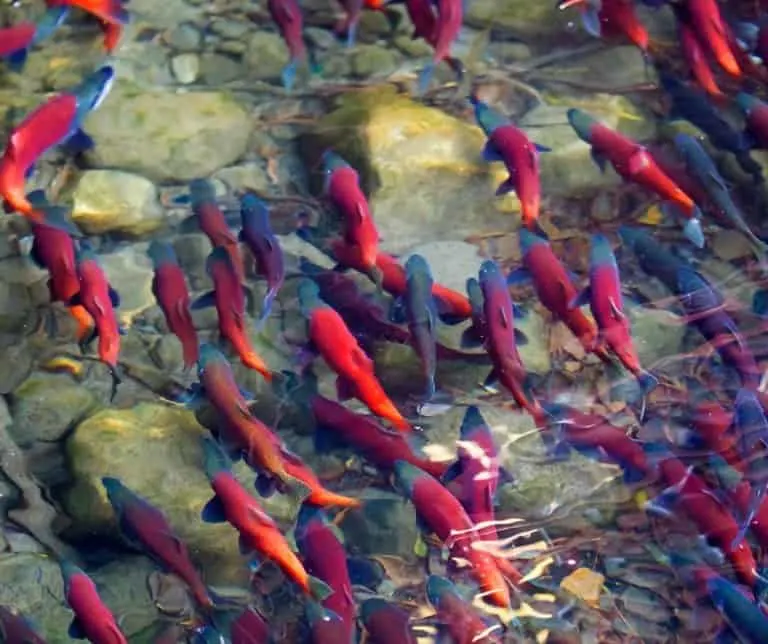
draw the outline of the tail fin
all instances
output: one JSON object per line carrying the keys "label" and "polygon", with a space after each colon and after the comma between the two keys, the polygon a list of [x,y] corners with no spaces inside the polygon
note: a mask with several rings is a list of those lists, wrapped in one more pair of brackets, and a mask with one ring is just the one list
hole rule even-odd
{"label": "tail fin", "polygon": [[419,96],[423,96],[428,89],[432,79],[434,73],[435,67],[434,62],[430,62],[422,71],[419,76],[418,87],[417,91]]}
{"label": "tail fin", "polygon": [[284,88],[289,92],[291,91],[295,83],[296,76],[297,70],[297,60],[291,60],[287,66],[283,70],[281,75]]}

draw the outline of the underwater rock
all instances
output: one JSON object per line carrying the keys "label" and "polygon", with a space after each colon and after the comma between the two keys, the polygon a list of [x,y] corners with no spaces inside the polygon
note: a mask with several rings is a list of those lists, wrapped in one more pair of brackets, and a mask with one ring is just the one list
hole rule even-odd
{"label": "underwater rock", "polygon": [[153,183],[146,178],[130,173],[111,170],[93,170],[84,172],[73,192],[73,208],[72,217],[76,224],[89,234],[101,234],[111,232],[120,232],[135,236],[151,233],[163,225],[164,214],[159,202],[157,189]]}
{"label": "underwater rock", "polygon": [[220,169],[211,176],[211,180],[217,180],[223,182],[227,186],[229,190],[236,192],[245,191],[253,191],[259,193],[267,192],[271,188],[271,183],[264,164],[256,162],[247,162],[241,164]]}
{"label": "underwater rock", "polygon": [[465,20],[467,25],[479,28],[491,28],[520,37],[539,37],[548,35],[555,36],[563,32],[566,28],[568,23],[573,20],[573,15],[568,12],[558,10],[555,2],[531,2],[527,0],[510,0],[500,3],[495,0],[475,0],[467,5]]}
{"label": "underwater rock", "polygon": [[[258,80],[273,81],[279,81],[283,70],[289,61],[289,54],[285,43],[278,33],[263,31],[255,31],[249,37],[247,43],[247,49],[243,59],[250,76]],[[304,71],[297,70],[297,78]]]}
{"label": "underwater rock", "polygon": [[160,89],[144,90],[123,83],[117,85],[98,110],[89,115],[85,128],[95,141],[95,149],[88,154],[89,161],[97,166],[104,166],[139,173],[155,181],[188,181],[211,173],[236,161],[247,149],[252,123],[247,111],[225,92],[197,92],[177,93]]}
{"label": "underwater rock", "polygon": [[[245,558],[238,553],[236,530],[225,524],[217,525],[204,523],[200,517],[203,506],[213,495],[203,469],[200,439],[207,433],[197,422],[192,412],[180,408],[144,403],[129,409],[106,409],[81,422],[67,442],[67,452],[74,483],[63,499],[69,515],[74,519],[74,530],[80,534],[94,533],[117,538],[114,516],[100,481],[103,476],[117,477],[136,492],[164,511],[180,538],[184,539],[205,571],[205,577],[211,583],[237,584],[247,578]],[[260,501],[265,510],[278,522],[292,522],[296,511],[295,498],[277,494]],[[235,469],[238,479],[251,491],[256,476],[241,462]]]}
{"label": "underwater rock", "polygon": [[29,288],[24,284],[4,281],[0,281],[0,332],[18,332],[27,327],[33,307]]}
{"label": "underwater rock", "polygon": [[625,309],[631,324],[632,337],[641,362],[644,366],[649,367],[655,362],[661,359],[677,355],[682,351],[687,329],[685,324],[674,314],[664,310],[658,310],[635,305],[625,301]]}
{"label": "underwater rock", "polygon": [[[32,621],[35,627],[49,644],[69,644],[73,641],[66,634],[73,615],[63,600],[63,585],[59,566],[53,558],[36,554],[19,553],[0,555],[0,578],[4,579],[0,587],[0,605],[11,607],[21,612]],[[146,578],[155,569],[148,559],[138,556],[132,556],[108,564],[94,571],[86,570],[96,584],[102,599],[117,617],[122,617],[121,628],[129,639],[152,624],[159,616],[150,599]]]}
{"label": "underwater rock", "polygon": [[397,66],[398,60],[397,54],[391,48],[374,45],[359,45],[356,49],[352,62],[352,73],[357,78],[363,79],[371,77],[380,77],[385,76],[393,72]]}
{"label": "underwater rock", "polygon": [[156,302],[152,291],[153,270],[151,261],[147,254],[148,243],[135,243],[124,246],[113,252],[102,254],[99,258],[106,276],[110,284],[120,296],[120,302],[116,310],[119,319],[124,323],[128,323],[139,313],[147,309]]}
{"label": "underwater rock", "polygon": [[95,410],[98,404],[92,392],[66,375],[36,373],[27,379],[10,394],[9,403],[13,421],[9,430],[15,441],[22,448],[28,447],[37,441],[55,442],[61,439],[85,417]]}
{"label": "underwater rock", "polygon": [[199,56],[193,53],[187,53],[178,55],[173,57],[170,62],[171,68],[175,78],[182,84],[190,84],[196,81],[200,72],[200,60]]}
{"label": "underwater rock", "polygon": [[[311,171],[324,150],[331,147],[359,171],[364,191],[370,196],[373,213],[382,237],[382,247],[389,252],[400,252],[423,241],[455,239],[470,235],[513,228],[518,225],[518,218],[505,213],[519,211],[519,202],[512,195],[497,200],[494,195],[497,186],[507,176],[502,164],[486,164],[480,157],[485,138],[479,128],[455,118],[438,109],[422,105],[388,87],[349,92],[341,98],[339,107],[318,121],[313,131],[300,139],[300,150],[307,168]],[[320,190],[320,173],[316,173],[316,191]]]}

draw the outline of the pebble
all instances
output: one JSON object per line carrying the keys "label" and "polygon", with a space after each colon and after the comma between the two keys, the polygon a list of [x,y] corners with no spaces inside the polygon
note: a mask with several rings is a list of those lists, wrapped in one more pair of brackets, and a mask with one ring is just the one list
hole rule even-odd
{"label": "pebble", "polygon": [[176,79],[183,84],[190,84],[195,82],[199,76],[200,68],[200,60],[197,54],[191,53],[176,55],[171,60],[171,69]]}
{"label": "pebble", "polygon": [[182,23],[177,26],[168,32],[166,39],[170,47],[180,52],[196,52],[201,48],[202,42],[202,35],[199,29],[193,23]]}

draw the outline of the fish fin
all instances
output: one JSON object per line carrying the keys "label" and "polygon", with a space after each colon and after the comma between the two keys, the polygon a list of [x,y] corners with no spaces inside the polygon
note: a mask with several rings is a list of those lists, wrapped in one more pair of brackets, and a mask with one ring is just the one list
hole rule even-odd
{"label": "fish fin", "polygon": [[63,147],[65,151],[72,155],[77,155],[94,148],[95,144],[93,139],[81,129],[78,129],[65,143]]}
{"label": "fish fin", "polygon": [[398,297],[392,301],[389,312],[389,318],[392,323],[397,324],[404,324],[406,321],[406,310],[404,298]]}
{"label": "fish fin", "polygon": [[80,305],[82,304],[82,299],[81,292],[79,291],[71,297],[65,304],[70,307]]}
{"label": "fish fin", "polygon": [[21,73],[26,63],[29,51],[27,48],[26,48],[15,51],[6,58],[7,64],[10,70],[16,73]]}
{"label": "fish fin", "polygon": [[551,152],[552,150],[551,148],[537,143],[534,143],[535,148],[537,152],[541,152],[545,153],[547,152]]}
{"label": "fish fin", "polygon": [[683,228],[683,232],[686,238],[697,248],[703,248],[705,245],[705,240],[699,217],[692,217],[686,221]]}
{"label": "fish fin", "polygon": [[597,38],[601,38],[601,23],[598,9],[588,3],[584,5],[582,13],[582,24],[586,32]]}
{"label": "fish fin", "polygon": [[30,259],[40,268],[45,268],[45,265],[40,256],[40,250],[36,240],[33,239],[29,254]]}
{"label": "fish fin", "polygon": [[[377,561],[368,557],[360,556],[351,556],[347,558],[347,570],[350,581],[353,586],[362,586],[373,590],[377,590],[382,581],[386,578],[386,574],[382,565]],[[354,604],[354,598],[349,598],[351,606]]]}
{"label": "fish fin", "polygon": [[355,397],[354,392],[355,392],[354,385],[341,376],[338,376],[336,380],[336,390],[339,401],[343,402]]}
{"label": "fish fin", "polygon": [[334,591],[323,581],[310,575],[308,580],[310,593],[315,600],[322,601],[328,598]]}
{"label": "fish fin", "polygon": [[519,329],[515,328],[514,331],[515,341],[518,346],[523,346],[527,345],[529,341],[526,335]]}
{"label": "fish fin", "polygon": [[36,168],[36,164],[33,163],[33,164],[29,166],[25,172],[24,177],[25,175],[25,179],[29,180],[32,176],[34,173]]}
{"label": "fish fin", "polygon": [[440,322],[449,326],[453,326],[462,322],[466,319],[466,316],[457,315],[453,311],[453,309],[449,303],[447,303],[439,297],[435,297],[434,300]]}
{"label": "fish fin", "polygon": [[292,89],[295,82],[296,75],[297,69],[297,61],[293,60],[286,65],[282,71],[281,76],[283,85],[286,91],[290,92]]}
{"label": "fish fin", "polygon": [[618,321],[622,321],[626,319],[626,317],[622,310],[623,309],[619,306],[614,298],[609,298],[609,304],[613,318]]}
{"label": "fish fin", "polygon": [[210,291],[195,299],[191,304],[190,307],[191,310],[198,310],[215,306],[215,291]]}
{"label": "fish fin", "polygon": [[603,174],[606,170],[607,162],[607,158],[601,153],[592,146],[590,153],[592,159]]}
{"label": "fish fin", "polygon": [[69,637],[73,639],[86,639],[85,631],[79,619],[75,617],[70,624],[67,632]]}
{"label": "fish fin", "polygon": [[459,477],[463,473],[463,468],[460,460],[458,459],[450,465],[441,478],[441,482],[445,485],[445,484],[449,483]]}
{"label": "fish fin", "polygon": [[482,150],[482,159],[487,162],[503,162],[504,160],[497,147],[489,139],[485,144]]}
{"label": "fish fin", "polygon": [[532,281],[532,276],[528,269],[524,267],[519,267],[510,273],[507,278],[507,285],[514,286],[527,283]]}
{"label": "fish fin", "polygon": [[498,375],[495,368],[491,370],[491,371],[484,380],[483,385],[485,387],[492,387],[499,380]]}
{"label": "fish fin", "polygon": [[203,508],[201,514],[202,520],[206,523],[221,523],[226,522],[225,512],[223,504],[218,496],[213,496],[206,504]]}
{"label": "fish fin", "polygon": [[499,184],[494,195],[498,197],[505,195],[509,193],[515,193],[515,188],[511,176]]}
{"label": "fish fin", "polygon": [[[460,340],[460,347],[463,349],[475,349],[483,346],[483,339],[479,337],[479,335],[474,325],[472,325],[463,331]],[[766,299],[768,302],[768,297]]]}
{"label": "fish fin", "polygon": [[421,95],[425,94],[428,89],[431,82],[435,67],[434,63],[428,63],[424,68],[420,74],[418,81],[418,94]]}
{"label": "fish fin", "polygon": [[277,488],[277,482],[274,477],[268,476],[260,473],[257,476],[254,483],[255,488],[260,496],[264,498],[269,498],[274,494]]}
{"label": "fish fin", "polygon": [[591,287],[587,286],[575,297],[568,304],[568,308],[571,309],[579,308],[590,302],[591,294]]}
{"label": "fish fin", "polygon": [[110,286],[109,289],[109,295],[112,306],[116,308],[120,306],[120,297],[116,290]]}

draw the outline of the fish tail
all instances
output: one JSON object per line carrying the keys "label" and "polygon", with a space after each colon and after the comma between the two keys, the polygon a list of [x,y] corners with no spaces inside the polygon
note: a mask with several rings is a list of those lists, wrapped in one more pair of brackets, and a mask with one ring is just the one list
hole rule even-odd
{"label": "fish tail", "polygon": [[317,601],[321,602],[329,597],[334,592],[324,581],[312,576],[308,576],[307,584],[309,594]]}
{"label": "fish tail", "polygon": [[294,57],[283,70],[281,76],[283,85],[286,91],[291,91],[295,83],[298,64],[296,59]]}
{"label": "fish tail", "polygon": [[107,365],[112,379],[112,383],[110,397],[110,402],[112,402],[116,395],[118,386],[122,383],[122,378],[120,377],[117,365]]}
{"label": "fish tail", "polygon": [[419,96],[424,95],[428,89],[434,73],[435,67],[435,62],[430,62],[423,69],[419,76],[418,85],[418,89],[417,91]]}
{"label": "fish tail", "polygon": [[347,26],[347,35],[346,44],[347,48],[353,48],[355,44],[358,24],[358,20],[350,20]]}
{"label": "fish tail", "polygon": [[647,394],[658,386],[659,382],[657,378],[650,372],[645,371],[637,374],[637,379],[643,391],[643,393]]}

